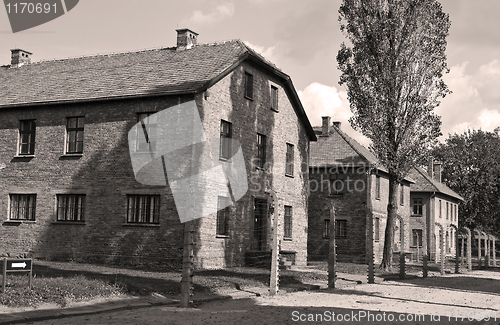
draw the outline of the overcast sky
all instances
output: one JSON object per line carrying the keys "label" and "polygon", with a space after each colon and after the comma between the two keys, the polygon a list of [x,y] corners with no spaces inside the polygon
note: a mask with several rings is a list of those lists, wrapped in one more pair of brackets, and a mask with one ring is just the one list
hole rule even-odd
{"label": "overcast sky", "polygon": [[[345,40],[339,29],[338,16],[339,0],[185,0],[181,1],[161,0],[81,0],[75,8],[63,16],[45,24],[22,32],[12,33],[5,10],[0,9],[0,65],[10,64],[10,49],[20,48],[33,53],[32,60],[36,61],[96,54],[175,46],[177,28],[189,28],[199,33],[198,42],[203,43],[232,39],[242,39],[292,77],[312,125],[321,125],[321,116],[328,115],[334,120],[343,122],[341,128],[367,146],[368,141],[352,130],[347,121],[351,114],[344,89],[338,85],[340,73],[337,68],[336,55],[341,43]],[[447,47],[448,65],[451,71],[445,76],[445,80],[453,94],[447,96],[435,111],[442,117],[442,133],[447,137],[448,133],[462,133],[467,127],[486,130],[491,130],[500,125],[500,25],[500,0],[442,0],[444,11],[449,14],[452,23]]]}

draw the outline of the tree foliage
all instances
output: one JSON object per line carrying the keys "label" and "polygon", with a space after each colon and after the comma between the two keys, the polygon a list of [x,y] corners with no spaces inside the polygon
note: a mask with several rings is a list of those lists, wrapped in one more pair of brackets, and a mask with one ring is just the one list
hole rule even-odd
{"label": "tree foliage", "polygon": [[498,128],[493,132],[479,130],[467,131],[462,134],[450,135],[445,142],[434,149],[433,156],[441,161],[443,166],[442,179],[448,186],[464,198],[465,202],[460,205],[459,223],[472,229],[476,228],[500,234],[500,129]]}
{"label": "tree foliage", "polygon": [[428,154],[428,150],[437,143],[437,139],[440,135],[440,117],[434,114],[434,108],[439,105],[439,99],[445,96],[449,91],[442,79],[443,73],[448,72],[445,53],[446,43],[450,23],[448,15],[442,12],[441,4],[435,0],[344,0],[339,10],[341,26],[341,30],[353,46],[342,44],[337,56],[339,68],[342,72],[339,84],[346,86],[352,114],[350,125],[372,141],[371,148],[389,172],[389,198],[387,227],[385,232],[384,255],[382,266],[389,269],[391,264],[394,220],[397,213],[397,186],[407,174],[412,166],[424,156]]}

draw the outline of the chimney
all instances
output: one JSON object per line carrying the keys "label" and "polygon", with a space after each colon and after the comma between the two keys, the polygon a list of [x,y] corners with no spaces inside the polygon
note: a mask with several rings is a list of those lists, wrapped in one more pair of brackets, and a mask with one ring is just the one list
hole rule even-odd
{"label": "chimney", "polygon": [[11,52],[11,67],[19,67],[25,64],[30,64],[31,62],[31,57],[32,53],[25,51],[21,49],[12,49]]}
{"label": "chimney", "polygon": [[432,157],[431,157],[429,161],[428,168],[428,173],[431,179],[441,182],[441,170],[442,170],[440,161],[434,161]]}
{"label": "chimney", "polygon": [[333,126],[337,127],[339,130],[341,127],[341,122],[339,121],[334,121],[333,124]]}
{"label": "chimney", "polygon": [[428,174],[431,179],[434,179],[433,167],[434,161],[432,157],[429,160],[429,161],[427,169]]}
{"label": "chimney", "polygon": [[189,29],[185,28],[186,29],[177,29],[177,50],[183,50],[192,48],[193,46],[197,44],[197,38],[198,34]]}
{"label": "chimney", "polygon": [[434,161],[433,169],[434,179],[439,182],[441,182],[441,162],[437,161]]}
{"label": "chimney", "polygon": [[329,136],[329,129],[331,117],[329,116],[323,116],[322,119],[322,132],[321,136]]}

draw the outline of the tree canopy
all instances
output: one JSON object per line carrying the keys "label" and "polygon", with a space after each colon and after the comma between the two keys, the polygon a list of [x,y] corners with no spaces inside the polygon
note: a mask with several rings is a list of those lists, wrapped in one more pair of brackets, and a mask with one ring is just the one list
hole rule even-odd
{"label": "tree canopy", "polygon": [[342,43],[337,58],[339,68],[342,72],[339,84],[346,87],[352,115],[350,125],[372,141],[371,148],[389,172],[389,197],[387,225],[385,234],[383,267],[391,268],[394,218],[397,212],[397,186],[406,175],[414,164],[428,154],[430,148],[437,144],[437,139],[440,135],[440,117],[434,114],[434,108],[439,105],[439,99],[445,96],[450,91],[442,79],[443,73],[448,72],[445,53],[447,36],[450,25],[449,16],[442,11],[440,3],[435,0],[343,0],[339,10],[340,16],[341,30],[351,43],[351,47]]}
{"label": "tree canopy", "polygon": [[460,205],[460,224],[472,229],[477,228],[499,234],[500,230],[500,129],[498,128],[493,132],[478,130],[469,130],[461,134],[450,135],[445,142],[434,149],[433,156],[441,161],[443,166],[442,175],[443,182],[464,198],[465,202]]}

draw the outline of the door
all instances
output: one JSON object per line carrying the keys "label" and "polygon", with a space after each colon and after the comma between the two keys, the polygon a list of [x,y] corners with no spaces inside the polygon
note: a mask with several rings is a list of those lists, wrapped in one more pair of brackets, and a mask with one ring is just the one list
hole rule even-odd
{"label": "door", "polygon": [[255,250],[266,250],[267,226],[267,200],[263,199],[255,199],[254,202],[254,246],[253,244]]}

